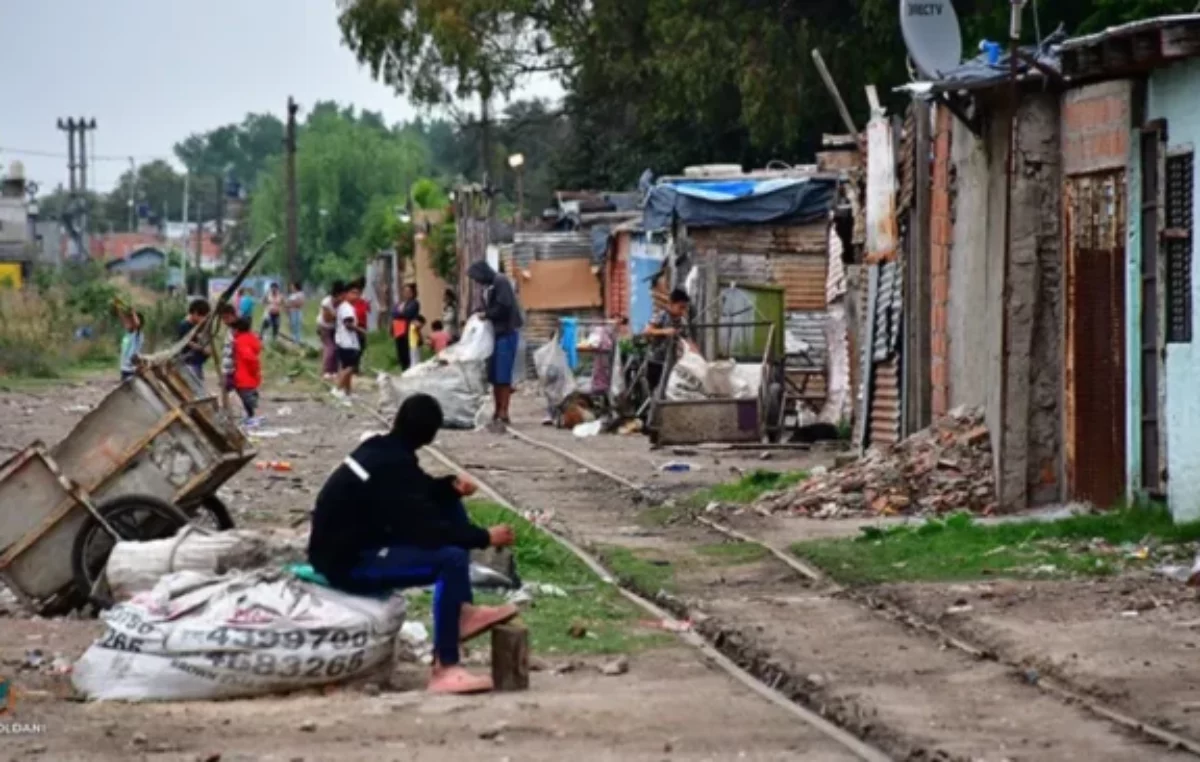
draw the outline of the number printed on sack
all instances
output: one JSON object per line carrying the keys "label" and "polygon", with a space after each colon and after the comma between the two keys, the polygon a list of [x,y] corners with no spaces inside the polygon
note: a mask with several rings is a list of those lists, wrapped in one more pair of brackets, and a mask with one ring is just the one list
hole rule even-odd
{"label": "number printed on sack", "polygon": [[291,654],[280,657],[276,654],[214,651],[206,654],[213,667],[232,671],[252,674],[258,677],[272,677],[290,679],[300,677],[316,679],[336,678],[358,672],[365,665],[367,655],[365,649],[329,657],[315,656],[303,657]]}
{"label": "number printed on sack", "polygon": [[369,632],[365,629],[351,630],[340,628],[315,628],[311,630],[290,630],[282,633],[274,630],[228,626],[220,626],[209,631],[200,638],[206,644],[241,650],[275,650],[280,648],[295,651],[306,648],[317,649],[324,647],[339,651],[365,648],[370,640]]}

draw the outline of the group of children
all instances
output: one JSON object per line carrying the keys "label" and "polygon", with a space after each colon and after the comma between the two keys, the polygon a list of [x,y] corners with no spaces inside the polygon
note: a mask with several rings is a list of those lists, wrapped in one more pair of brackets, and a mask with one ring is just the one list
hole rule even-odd
{"label": "group of children", "polygon": [[[253,330],[254,297],[248,288],[239,289],[233,303],[221,306],[218,317],[231,333],[223,347],[221,360],[222,392],[236,394],[245,409],[247,420],[254,420],[258,405],[258,391],[262,381],[261,362],[262,343],[269,329],[277,339],[283,310],[288,309],[293,338],[299,341],[299,314],[304,302],[303,290],[297,283],[285,299],[277,283],[271,285],[266,296],[262,325],[259,334]],[[335,396],[348,397],[352,391],[352,378],[360,372],[361,360],[369,335],[370,303],[361,296],[365,283],[361,279],[350,283],[335,281],[328,295],[321,301],[316,328],[324,348],[323,371],[326,381],[336,381]],[[422,348],[428,345],[435,355],[451,344],[451,337],[441,320],[434,320],[427,338],[415,285],[409,284],[403,288],[403,300],[392,310],[392,335],[402,373],[420,360]],[[122,310],[120,315],[126,330],[121,343],[120,370],[122,381],[135,374],[137,358],[141,351],[144,319],[140,311]],[[182,361],[199,382],[203,382],[205,364],[211,356],[211,348],[193,341],[184,349]],[[195,299],[189,305],[187,315],[177,328],[177,339],[183,339],[212,312],[212,306],[207,299]]]}

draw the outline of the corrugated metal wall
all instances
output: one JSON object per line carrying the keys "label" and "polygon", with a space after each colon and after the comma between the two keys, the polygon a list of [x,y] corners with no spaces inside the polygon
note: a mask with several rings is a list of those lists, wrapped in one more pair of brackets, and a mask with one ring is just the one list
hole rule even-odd
{"label": "corrugated metal wall", "polygon": [[591,258],[591,234],[587,231],[572,231],[570,232],[515,232],[513,246],[515,263],[522,269],[527,269],[533,261],[561,259]]}

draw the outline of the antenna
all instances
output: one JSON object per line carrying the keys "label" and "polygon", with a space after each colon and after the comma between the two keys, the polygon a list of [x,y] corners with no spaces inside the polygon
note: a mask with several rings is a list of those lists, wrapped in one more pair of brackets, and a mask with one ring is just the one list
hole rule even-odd
{"label": "antenna", "polygon": [[918,74],[926,79],[933,79],[957,67],[962,61],[962,38],[958,20],[951,0],[900,0],[900,24],[903,38],[909,54]]}

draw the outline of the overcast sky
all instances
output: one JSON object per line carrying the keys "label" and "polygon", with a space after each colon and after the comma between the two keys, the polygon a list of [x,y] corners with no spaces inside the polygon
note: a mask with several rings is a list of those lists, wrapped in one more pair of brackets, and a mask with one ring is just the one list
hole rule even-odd
{"label": "overcast sky", "polygon": [[[142,162],[160,157],[173,160],[172,145],[189,134],[239,120],[249,111],[271,111],[283,118],[287,96],[293,95],[303,107],[327,98],[382,112],[392,123],[416,116],[414,107],[372,78],[340,43],[335,0],[0,0],[0,81],[4,98],[0,113],[0,168],[19,158],[43,193],[67,182],[66,134],[56,129],[56,119],[69,116],[95,118],[95,176],[88,185],[106,191],[129,166],[129,155]],[[525,94],[557,98],[559,88],[543,80],[527,86]]]}

